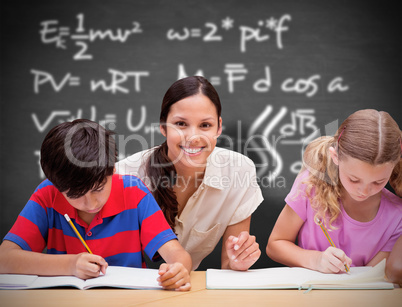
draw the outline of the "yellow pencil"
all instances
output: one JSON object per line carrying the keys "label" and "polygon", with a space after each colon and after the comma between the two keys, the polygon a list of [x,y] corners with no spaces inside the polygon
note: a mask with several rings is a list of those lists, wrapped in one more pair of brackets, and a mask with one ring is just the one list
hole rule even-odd
{"label": "yellow pencil", "polygon": [[64,216],[67,221],[70,225],[73,230],[84,246],[90,254],[94,254],[92,252],[80,234],[72,222],[68,215],[69,214],[65,214]]}
{"label": "yellow pencil", "polygon": [[[328,233],[326,229],[323,225],[321,221],[321,220],[316,219],[318,220],[317,221],[319,225],[324,233],[324,234],[332,247],[336,248],[336,247]],[[343,265],[345,266],[345,270],[348,272],[349,272],[349,268],[347,264]]]}

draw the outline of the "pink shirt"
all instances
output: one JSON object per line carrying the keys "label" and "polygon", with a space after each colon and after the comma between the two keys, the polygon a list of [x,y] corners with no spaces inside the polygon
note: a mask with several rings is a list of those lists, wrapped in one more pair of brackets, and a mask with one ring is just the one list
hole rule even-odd
{"label": "pink shirt", "polygon": [[[352,266],[365,266],[379,251],[390,252],[394,244],[402,233],[402,199],[384,188],[382,191],[380,207],[375,218],[369,222],[360,222],[353,219],[347,214],[341,203],[341,213],[338,218],[332,225],[338,228],[333,230],[329,229],[328,232],[336,247],[342,249],[352,260]],[[308,172],[307,170],[297,177],[290,192],[285,199],[286,203],[295,211],[304,222],[298,234],[298,245],[305,249],[323,251],[327,249],[330,245],[319,225],[314,223],[314,217],[315,213],[312,208],[309,200],[304,193],[306,186],[300,182],[307,178]]]}

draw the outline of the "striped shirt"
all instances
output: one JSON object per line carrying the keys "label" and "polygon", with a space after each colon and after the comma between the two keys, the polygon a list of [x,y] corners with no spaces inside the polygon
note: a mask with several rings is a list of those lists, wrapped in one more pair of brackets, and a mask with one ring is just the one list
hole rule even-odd
{"label": "striped shirt", "polygon": [[142,252],[146,253],[151,260],[158,255],[157,251],[165,243],[176,238],[154,198],[148,189],[139,178],[132,176],[113,175],[111,193],[106,203],[100,212],[95,216],[90,225],[81,220],[76,209],[70,205],[66,199],[49,180],[45,180],[39,185],[22,211],[8,234],[3,238],[18,244],[22,249],[41,253],[47,246],[47,254],[76,254],[87,251],[63,216],[67,213],[93,253],[101,256],[111,265],[137,267],[146,267]]}

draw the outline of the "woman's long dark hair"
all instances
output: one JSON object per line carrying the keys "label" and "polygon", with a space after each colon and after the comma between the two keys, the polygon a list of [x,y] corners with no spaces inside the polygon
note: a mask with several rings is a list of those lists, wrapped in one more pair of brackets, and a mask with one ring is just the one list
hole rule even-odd
{"label": "woman's long dark hair", "polygon": [[[173,230],[175,226],[175,218],[178,213],[178,203],[173,187],[175,183],[176,173],[175,167],[168,157],[168,148],[166,140],[161,146],[154,150],[148,159],[146,165],[146,172],[152,185],[151,190],[155,199],[159,205],[167,220]],[[177,102],[188,97],[193,96],[198,94],[202,94],[209,98],[216,108],[219,123],[219,119],[221,115],[221,105],[218,93],[208,80],[200,76],[192,76],[177,80],[172,84],[165,94],[162,102],[160,116],[160,125],[165,125],[167,120],[168,114],[172,105]]]}

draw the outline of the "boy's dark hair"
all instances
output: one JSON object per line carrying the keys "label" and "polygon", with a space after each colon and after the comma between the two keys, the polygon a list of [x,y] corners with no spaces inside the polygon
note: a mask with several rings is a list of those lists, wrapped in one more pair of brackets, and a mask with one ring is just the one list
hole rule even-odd
{"label": "boy's dark hair", "polygon": [[117,159],[117,150],[114,138],[112,137],[114,133],[107,130],[95,122],[85,119],[78,119],[71,122],[66,122],[58,125],[51,129],[44,139],[41,148],[41,166],[43,171],[46,176],[60,192],[67,192],[67,196],[71,198],[79,198],[91,190],[97,189],[104,185],[106,181],[106,177],[112,175],[114,171],[115,163]]}

